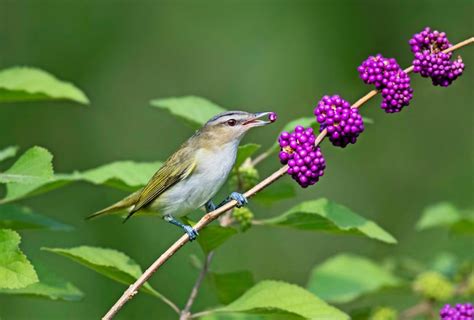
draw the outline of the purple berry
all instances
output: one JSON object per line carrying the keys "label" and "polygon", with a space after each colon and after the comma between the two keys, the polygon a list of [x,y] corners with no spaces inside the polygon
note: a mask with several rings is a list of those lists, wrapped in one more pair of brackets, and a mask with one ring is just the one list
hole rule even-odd
{"label": "purple berry", "polygon": [[325,166],[326,166],[324,158],[319,148],[314,145],[316,137],[312,128],[305,128],[301,126],[296,126],[294,132],[282,132],[278,139],[281,150],[279,154],[280,162],[283,164],[288,164],[288,169],[287,173],[304,188],[309,186],[315,184],[324,173]]}
{"label": "purple berry", "polygon": [[350,143],[355,143],[359,134],[364,131],[364,126],[362,118],[357,108],[352,108],[348,102],[337,95],[331,96],[323,96],[314,110],[314,114],[320,126],[320,132],[327,128],[327,134],[331,142],[336,146],[345,147]]}
{"label": "purple berry", "polygon": [[454,306],[449,305],[451,304],[446,304],[439,312],[441,320],[474,320],[474,308],[472,304],[470,303],[467,303],[463,304],[457,304]]}
{"label": "purple berry", "polygon": [[358,68],[358,71],[361,79],[367,84],[371,84],[375,85],[376,89],[382,92],[383,99],[380,107],[388,113],[392,113],[401,111],[403,107],[408,105],[413,96],[413,90],[410,85],[410,77],[401,68],[394,58],[385,58],[380,53],[375,56],[371,56],[364,61],[362,63]]}
{"label": "purple berry", "polygon": [[277,114],[274,112],[270,112],[268,116],[269,121],[273,123],[274,122],[277,120]]}
{"label": "purple berry", "polygon": [[432,31],[428,26],[422,31],[414,35],[409,41],[411,48],[411,50],[414,54],[413,67],[414,67],[413,71],[424,77],[431,77],[433,84],[445,87],[449,86],[454,80],[461,76],[464,70],[464,64],[460,56],[455,61],[451,61],[452,53],[443,53],[442,51],[452,46],[448,40],[444,32]]}

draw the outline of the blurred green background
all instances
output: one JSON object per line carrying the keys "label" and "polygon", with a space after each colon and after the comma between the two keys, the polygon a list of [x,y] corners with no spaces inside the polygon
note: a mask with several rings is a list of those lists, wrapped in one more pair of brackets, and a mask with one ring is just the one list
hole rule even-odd
{"label": "blurred green background", "polygon": [[[277,124],[250,133],[245,140],[268,146],[274,142],[281,127],[293,118],[311,115],[313,107],[322,95],[336,93],[353,102],[370,89],[359,80],[356,68],[368,55],[378,53],[397,58],[402,66],[408,66],[412,58],[407,42],[411,35],[428,25],[447,32],[451,42],[456,43],[473,35],[474,1],[87,1],[28,1],[0,0],[0,69],[18,64],[39,67],[76,84],[86,92],[92,103],[87,107],[61,103],[24,103],[1,105],[0,110],[0,147],[17,143],[23,150],[34,145],[44,146],[54,154],[55,171],[62,172],[86,169],[117,160],[151,161],[166,159],[193,131],[165,112],[149,107],[149,100],[160,97],[191,95],[203,96],[225,107],[251,111],[272,110],[279,113]],[[379,259],[392,255],[429,259],[436,251],[451,251],[468,256],[474,245],[466,239],[453,244],[447,233],[432,231],[416,234],[413,226],[424,206],[446,199],[461,207],[472,207],[474,174],[473,47],[460,51],[467,67],[464,75],[449,88],[432,87],[431,81],[414,75],[412,82],[415,92],[412,104],[399,114],[387,115],[378,108],[380,97],[367,104],[361,113],[375,120],[375,125],[369,125],[358,143],[343,150],[323,144],[328,166],[325,176],[317,186],[299,191],[297,198],[269,207],[253,206],[258,218],[270,217],[303,200],[328,197],[377,222],[400,241],[396,246],[384,245],[367,239],[255,227],[246,233],[235,236],[217,252],[212,268],[219,271],[250,269],[257,279],[279,279],[305,285],[312,266],[337,253],[349,251]],[[124,291],[124,287],[66,259],[39,250],[41,246],[70,247],[83,244],[114,248],[125,252],[146,268],[179,234],[178,230],[154,218],[137,218],[124,225],[119,219],[109,218],[86,223],[82,217],[119,199],[121,192],[85,184],[76,184],[32,199],[25,202],[40,212],[75,226],[72,232],[23,232],[22,248],[33,261],[45,262],[84,291],[86,299],[76,303],[54,302],[32,298],[0,296],[0,316],[4,319],[91,319],[100,317]],[[151,279],[151,284],[182,306],[198,273],[189,263],[189,254],[201,254],[197,243],[185,247]],[[175,315],[158,300],[141,293],[119,313],[118,319],[174,319]],[[204,287],[193,310],[200,310],[217,302],[208,289]],[[260,165],[263,177],[280,166],[275,156]]]}

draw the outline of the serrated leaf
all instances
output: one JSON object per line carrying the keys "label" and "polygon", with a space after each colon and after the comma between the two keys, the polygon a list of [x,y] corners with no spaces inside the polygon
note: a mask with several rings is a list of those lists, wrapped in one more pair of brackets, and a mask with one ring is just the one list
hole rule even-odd
{"label": "serrated leaf", "polygon": [[58,231],[69,231],[73,229],[73,227],[59,222],[48,217],[35,213],[30,208],[14,205],[7,204],[3,205],[0,205],[0,228],[7,228],[16,230],[27,229],[44,229]]}
{"label": "serrated leaf", "polygon": [[[64,256],[97,272],[111,279],[123,284],[128,285],[134,282],[142,273],[141,267],[132,259],[123,253],[112,249],[87,246],[78,246],[80,247],[68,248],[41,248],[43,250]],[[142,288],[143,291],[157,297],[163,297],[147,283]]]}
{"label": "serrated leaf", "polygon": [[225,109],[204,98],[193,96],[186,96],[184,97],[176,97],[152,100],[150,103],[153,107],[157,107],[166,110],[178,118],[182,119],[192,127],[194,128],[198,128],[205,124],[209,119],[218,114],[226,111]]}
{"label": "serrated leaf", "polygon": [[258,193],[254,196],[254,200],[265,205],[270,205],[275,202],[291,198],[295,196],[296,192],[294,187],[294,183],[282,182],[280,181],[269,186]]}
{"label": "serrated leaf", "polygon": [[446,202],[442,202],[428,207],[423,211],[422,216],[418,221],[416,225],[416,230],[424,230],[437,227],[444,227],[449,228],[453,233],[474,234],[474,212],[470,211],[463,212],[459,210],[451,204]]}
{"label": "serrated leaf", "polygon": [[240,146],[239,146],[237,155],[234,167],[237,168],[241,166],[245,160],[253,155],[261,146],[257,144],[251,143]]}
{"label": "serrated leaf", "polygon": [[389,243],[396,243],[395,238],[372,221],[366,219],[356,214],[346,207],[324,198],[303,202],[277,217],[261,221],[260,224],[274,226],[287,227],[301,230],[330,232],[328,233],[363,235],[367,237]]}
{"label": "serrated leaf", "polygon": [[22,288],[32,284],[38,282],[38,277],[32,265],[20,249],[19,246],[21,238],[19,234],[12,230],[4,229],[0,229],[0,288],[6,288],[11,289]]}
{"label": "serrated leaf", "polygon": [[197,239],[202,249],[206,254],[215,249],[224,243],[225,241],[238,232],[235,228],[230,227],[212,226],[208,226],[200,231],[199,232],[199,236]]}
{"label": "serrated leaf", "polygon": [[36,296],[53,300],[74,301],[82,300],[83,293],[71,283],[63,279],[52,272],[42,265],[37,263],[35,267],[38,273],[39,281],[24,288],[18,289],[0,289],[0,293],[5,294]]}
{"label": "serrated leaf", "polygon": [[373,293],[385,287],[391,287],[401,285],[401,280],[389,272],[380,267],[378,264],[366,258],[350,254],[340,254],[327,260],[313,269],[308,284],[308,290],[312,292],[326,301],[336,303],[347,303],[361,296],[369,293]]}
{"label": "serrated leaf", "polygon": [[162,163],[160,162],[144,162],[122,161],[118,161],[112,163],[106,164],[93,169],[87,170],[81,173],[77,173],[74,175],[75,179],[101,185],[105,185],[129,191],[133,191],[145,185],[157,170],[161,167]]}
{"label": "serrated leaf", "polygon": [[[94,184],[116,188],[127,191],[134,191],[145,185],[162,164],[161,162],[144,162],[122,161],[114,162],[81,172],[75,172],[71,174],[53,174],[52,163],[52,156],[47,150],[39,147],[35,147],[27,151],[9,170],[15,167],[15,172],[11,173],[10,172],[0,173],[0,182],[2,182],[2,178],[14,177],[15,181],[7,184],[7,192],[5,198],[0,199],[0,203],[6,203],[50,191],[68,184],[72,182],[82,181]],[[40,166],[47,170],[47,174],[38,169]],[[21,164],[21,171],[20,173],[18,167]],[[24,158],[28,156],[28,162]]]}
{"label": "serrated leaf", "polygon": [[42,70],[36,68],[22,67],[14,67],[0,71],[0,102],[34,101],[53,100],[69,100],[84,104],[89,104],[89,100],[82,91],[70,83],[59,80],[52,75]]}
{"label": "serrated leaf", "polygon": [[258,283],[229,305],[213,310],[216,312],[244,313],[257,314],[270,314],[295,316],[304,319],[332,320],[349,319],[348,315],[337,309],[329,305],[308,291],[296,285],[278,281],[271,281],[267,280]]}
{"label": "serrated leaf", "polygon": [[208,279],[212,287],[215,291],[218,299],[222,304],[228,304],[230,303],[239,297],[245,292],[252,287],[255,283],[252,273],[248,271],[238,271],[234,272],[222,273],[209,272]]}
{"label": "serrated leaf", "polygon": [[6,197],[2,200],[9,199],[17,199],[22,198],[49,181],[53,179],[52,155],[45,149],[37,146],[29,149],[6,171],[4,173],[0,173],[0,182],[8,183]]}
{"label": "serrated leaf", "polygon": [[[313,129],[316,125],[316,120],[314,116],[312,117],[304,117],[293,120],[289,122],[284,126],[280,132],[284,132],[285,131],[289,132],[293,131],[296,126],[299,125],[306,127],[313,127]],[[279,146],[278,141],[275,141],[275,142],[272,146],[267,152],[271,153],[275,152],[279,150]]]}
{"label": "serrated leaf", "polygon": [[0,150],[0,161],[3,161],[7,159],[15,156],[19,148],[17,147],[19,146],[10,146]]}

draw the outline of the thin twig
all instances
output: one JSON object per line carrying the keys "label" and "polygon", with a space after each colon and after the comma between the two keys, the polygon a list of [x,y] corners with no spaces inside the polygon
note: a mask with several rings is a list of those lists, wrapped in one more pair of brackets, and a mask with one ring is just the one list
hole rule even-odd
{"label": "thin twig", "polygon": [[432,315],[434,311],[433,310],[433,306],[431,302],[426,300],[423,301],[405,310],[401,313],[400,318],[402,320],[409,320],[419,316],[426,315]]}
{"label": "thin twig", "polygon": [[[182,247],[190,240],[187,234],[182,236],[163,253],[123,294],[116,302],[102,319],[107,320],[112,319],[117,313],[138,291],[138,290],[153,274],[157,270],[168,260]],[[194,227],[198,231],[200,230],[226,212],[236,206],[237,202],[233,200],[209,213],[205,214]],[[252,188],[244,193],[245,197],[250,198],[260,191],[280,178],[288,171],[288,165],[285,165]],[[375,96],[378,92],[373,90],[367,94],[356,102],[352,107],[358,108]],[[474,36],[443,51],[444,53],[450,52],[470,44],[474,43]],[[326,134],[324,129],[317,137],[316,142],[320,143],[324,138]],[[409,67],[404,72],[411,72],[414,67]]]}
{"label": "thin twig", "polygon": [[190,318],[191,316],[191,308],[197,296],[199,290],[204,279],[207,274],[209,267],[214,255],[214,251],[210,251],[207,255],[200,273],[191,291],[190,295],[184,308],[181,312],[180,319],[181,320],[186,320]]}
{"label": "thin twig", "polygon": [[173,302],[167,298],[161,295],[160,299],[166,304],[172,308],[177,314],[180,314],[180,310],[178,306]]}

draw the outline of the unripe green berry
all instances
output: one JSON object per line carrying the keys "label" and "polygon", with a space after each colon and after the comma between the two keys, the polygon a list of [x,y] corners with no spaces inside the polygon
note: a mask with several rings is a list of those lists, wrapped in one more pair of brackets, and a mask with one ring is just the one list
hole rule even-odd
{"label": "unripe green berry", "polygon": [[398,313],[395,309],[388,307],[379,307],[373,311],[369,319],[372,320],[397,320],[398,318]]}
{"label": "unripe green berry", "polygon": [[255,167],[251,166],[244,165],[244,166],[239,167],[236,171],[231,177],[229,181],[230,185],[232,189],[241,190],[248,190],[254,186],[258,183],[260,178],[257,170]]}
{"label": "unripe green berry", "polygon": [[449,299],[453,297],[454,293],[454,286],[445,276],[440,273],[433,271],[428,271],[420,274],[415,280],[413,287],[414,291],[417,292],[426,298],[431,299],[438,301],[444,301]]}
{"label": "unripe green berry", "polygon": [[234,208],[233,212],[233,216],[236,221],[240,224],[241,231],[243,231],[243,232],[247,230],[251,227],[253,218],[254,216],[252,212],[247,208],[245,207],[241,207],[243,208]]}

